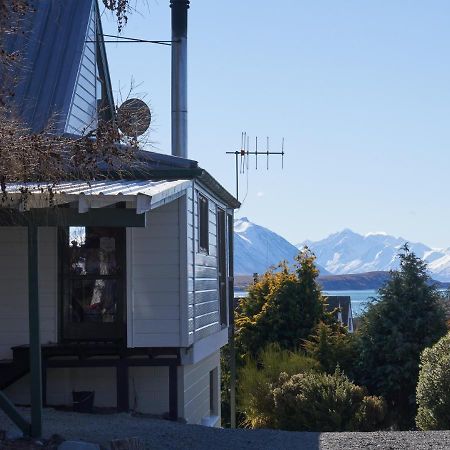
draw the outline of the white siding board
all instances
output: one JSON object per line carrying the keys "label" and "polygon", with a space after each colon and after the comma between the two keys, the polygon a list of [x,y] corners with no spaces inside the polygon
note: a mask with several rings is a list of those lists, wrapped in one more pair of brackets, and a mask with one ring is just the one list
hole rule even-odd
{"label": "white siding board", "polygon": [[[184,409],[184,417],[188,423],[195,424],[201,423],[202,418],[210,415],[210,371],[217,369],[216,374],[217,378],[216,382],[220,387],[220,354],[217,350],[212,355],[193,365],[188,365],[183,367],[183,391],[179,394],[182,396]],[[215,401],[219,406],[219,397],[220,389],[217,390]]]}
{"label": "white siding board", "polygon": [[[1,251],[0,264],[0,358],[10,358],[12,354],[11,347],[29,343],[28,318],[28,304],[27,229],[23,227],[0,227],[0,247]],[[55,228],[39,228],[39,245],[38,249],[39,261],[39,285],[41,329],[41,339],[42,343],[57,342],[57,234]]]}
{"label": "white siding board", "polygon": [[134,324],[135,333],[139,333],[146,334],[144,333],[155,334],[153,333],[162,334],[177,334],[179,330],[179,319],[146,319],[138,318],[140,319],[135,319]]}
{"label": "white siding board", "polygon": [[[72,405],[72,391],[95,391],[95,406],[112,408],[117,406],[116,389],[116,370],[112,368],[84,368],[80,369],[47,369],[47,398],[49,406]],[[129,384],[130,388],[129,399],[130,409],[141,413],[162,415],[169,411],[169,398],[168,367],[130,367],[129,372]],[[17,403],[26,405],[30,403],[29,392],[29,374],[5,390],[8,397]]]}
{"label": "white siding board", "polygon": [[183,198],[176,200],[147,213],[147,227],[132,229],[129,237],[131,268],[129,275],[129,281],[132,299],[132,317],[128,320],[132,322],[132,347],[168,347],[179,346],[181,341],[180,326],[180,252],[179,205]]}

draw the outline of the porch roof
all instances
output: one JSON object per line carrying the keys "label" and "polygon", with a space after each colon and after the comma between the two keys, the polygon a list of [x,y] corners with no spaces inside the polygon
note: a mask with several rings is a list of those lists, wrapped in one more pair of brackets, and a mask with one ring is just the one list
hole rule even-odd
{"label": "porch roof", "polygon": [[[78,203],[78,213],[86,213],[91,208],[100,208],[120,202],[131,202],[136,209],[136,214],[142,214],[172,201],[181,196],[192,182],[188,180],[161,180],[157,181],[145,180],[107,180],[103,181],[94,181],[89,183],[82,181],[75,181],[61,182],[54,186],[49,186],[44,183],[7,184],[7,205],[23,211],[33,208],[47,208],[49,205],[51,189],[51,204],[56,205],[71,203]],[[24,189],[32,195],[28,196],[24,195]]]}

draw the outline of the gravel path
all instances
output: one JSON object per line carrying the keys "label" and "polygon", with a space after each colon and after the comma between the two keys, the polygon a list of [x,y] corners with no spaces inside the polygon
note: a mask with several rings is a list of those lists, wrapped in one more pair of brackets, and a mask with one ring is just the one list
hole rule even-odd
{"label": "gravel path", "polygon": [[[69,440],[83,440],[106,445],[110,440],[118,438],[137,437],[145,441],[147,449],[206,449],[210,450],[223,449],[287,449],[310,450],[335,450],[386,449],[395,450],[450,449],[450,431],[428,432],[386,432],[364,433],[321,433],[289,432],[273,430],[243,430],[215,429],[199,426],[174,423],[168,421],[132,416],[124,413],[120,414],[91,415],[57,411],[47,408],[44,413],[44,428],[45,438],[57,433]],[[13,426],[2,412],[0,412],[0,430],[11,430]],[[28,409],[23,409],[24,414],[28,414]]]}

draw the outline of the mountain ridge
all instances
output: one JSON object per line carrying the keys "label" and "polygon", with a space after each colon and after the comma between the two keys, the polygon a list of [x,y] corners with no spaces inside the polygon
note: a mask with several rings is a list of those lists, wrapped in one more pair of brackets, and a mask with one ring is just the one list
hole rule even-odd
{"label": "mountain ridge", "polygon": [[260,225],[253,223],[246,216],[235,220],[235,274],[243,274],[264,273],[270,266],[277,265],[280,261],[287,260],[291,265],[301,246],[306,244],[315,254],[317,258],[317,265],[321,276],[330,275],[357,274],[371,272],[384,272],[397,269],[399,265],[398,253],[403,245],[407,243],[415,254],[427,262],[430,274],[435,280],[445,282],[450,280],[450,248],[444,249],[432,248],[420,242],[411,242],[402,237],[396,237],[383,232],[374,232],[363,235],[346,228],[318,241],[306,240],[295,246],[278,234]]}
{"label": "mountain ridge", "polygon": [[339,232],[334,233],[319,241],[308,240],[296,245],[298,249],[306,243],[316,255],[318,263],[324,266],[331,274],[338,275],[352,273],[362,273],[398,269],[399,265],[398,253],[403,245],[407,243],[410,249],[419,257],[427,263],[430,274],[438,281],[450,281],[450,251],[446,249],[432,248],[420,242],[412,242],[402,237],[397,237],[384,233],[370,233],[363,235],[349,229],[345,229]]}
{"label": "mountain ridge", "polygon": [[[274,232],[266,228],[249,221],[247,217],[234,220],[234,237],[235,251],[234,270],[236,274],[250,274],[257,273],[261,274],[267,271],[269,267],[276,265],[282,261],[287,260],[289,264],[293,263],[295,257],[299,251],[296,247],[281,236]],[[323,274],[330,273],[319,265],[318,270]]]}

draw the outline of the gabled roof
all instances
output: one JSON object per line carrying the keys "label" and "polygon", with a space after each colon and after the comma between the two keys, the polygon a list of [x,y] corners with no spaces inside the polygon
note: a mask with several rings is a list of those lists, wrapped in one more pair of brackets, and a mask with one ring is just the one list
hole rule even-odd
{"label": "gabled roof", "polygon": [[[33,132],[41,132],[51,121],[54,132],[61,133],[65,131],[85,50],[89,36],[94,38],[90,45],[94,46],[98,67],[98,72],[103,81],[106,97],[110,108],[113,108],[113,99],[107,64],[98,11],[97,0],[35,0],[31,3],[35,10],[29,13],[23,22],[23,33],[17,33],[8,38],[7,47],[8,51],[18,51],[21,59],[17,73],[18,80],[13,101],[16,111]],[[94,13],[95,35],[88,35]]]}
{"label": "gabled roof", "polygon": [[352,315],[351,298],[350,296],[326,296],[327,299],[326,302],[328,306],[327,308],[329,312],[339,309],[337,314],[342,324],[349,327],[349,329],[352,328],[351,323],[353,319]]}
{"label": "gabled roof", "polygon": [[[23,23],[23,33],[17,33],[8,38],[6,45],[8,51],[18,51],[23,59],[17,70],[18,81],[12,101],[16,111],[33,132],[39,133],[52,124],[52,132],[68,136],[81,134],[88,124],[91,105],[95,111],[100,109],[107,118],[114,118],[114,103],[98,7],[97,0],[30,0],[35,10],[28,14]],[[229,193],[206,171],[198,167],[197,161],[139,150],[135,152],[136,160],[128,167],[121,167],[121,173],[116,176],[108,171],[108,177],[132,180],[187,180],[196,179],[231,207],[238,208],[241,204]],[[98,79],[100,79],[103,105],[98,109]]]}

